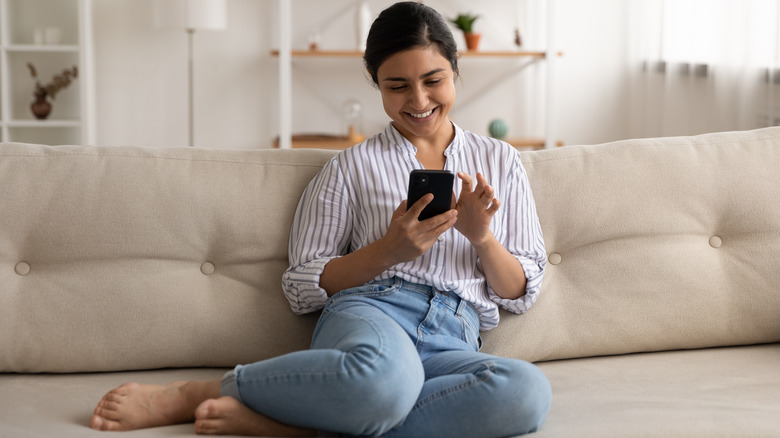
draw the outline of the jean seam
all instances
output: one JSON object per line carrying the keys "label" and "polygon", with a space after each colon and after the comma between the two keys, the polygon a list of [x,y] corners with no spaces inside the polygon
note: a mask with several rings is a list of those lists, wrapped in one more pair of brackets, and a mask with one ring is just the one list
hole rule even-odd
{"label": "jean seam", "polygon": [[422,408],[438,400],[487,381],[491,376],[495,375],[495,365],[493,362],[485,363],[485,369],[477,373],[473,373],[475,379],[460,384],[453,387],[449,387],[445,389],[432,394],[418,401],[413,408],[413,410]]}
{"label": "jean seam", "polygon": [[[397,293],[400,289],[399,285],[391,285],[381,290],[377,290],[377,285],[368,284],[370,285],[360,286],[362,287],[346,289],[334,295],[329,298],[325,308],[334,303],[339,302],[345,299],[356,298],[372,298],[389,296]],[[356,291],[361,288],[366,289],[362,291]],[[346,291],[348,293],[342,293]]]}
{"label": "jean seam", "polygon": [[[339,374],[347,375],[351,374],[352,370],[338,371],[329,372],[317,371],[293,374],[294,373],[281,373],[263,376],[262,378],[256,378],[252,379],[242,378],[241,381],[248,383],[258,383],[267,384],[274,380],[286,380],[292,377],[304,375],[314,377],[326,378],[341,375]],[[377,349],[377,353],[372,355],[368,363],[373,363],[384,354],[386,354],[385,349],[386,345],[380,331],[375,327],[370,319],[349,313],[349,315],[364,322],[376,333],[379,340],[379,344]],[[335,310],[331,310],[327,313],[338,313],[341,311]]]}

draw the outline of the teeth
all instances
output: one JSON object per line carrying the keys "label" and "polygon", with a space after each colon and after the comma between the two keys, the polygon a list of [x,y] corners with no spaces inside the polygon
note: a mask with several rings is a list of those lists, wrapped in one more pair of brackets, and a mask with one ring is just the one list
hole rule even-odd
{"label": "teeth", "polygon": [[409,113],[412,117],[419,118],[423,118],[427,117],[431,115],[433,111],[433,109],[430,110],[420,114]]}

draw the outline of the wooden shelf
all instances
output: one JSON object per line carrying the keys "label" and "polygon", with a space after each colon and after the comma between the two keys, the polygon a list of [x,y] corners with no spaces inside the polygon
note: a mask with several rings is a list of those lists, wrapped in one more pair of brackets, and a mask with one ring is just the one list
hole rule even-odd
{"label": "wooden shelf", "polygon": [[[521,149],[526,149],[539,150],[545,148],[545,140],[542,138],[513,138],[509,139],[503,140],[516,148]],[[563,146],[563,142],[557,141],[555,146],[559,147]]]}
{"label": "wooden shelf", "polygon": [[[526,57],[545,58],[548,54],[543,51],[463,51],[458,53],[460,57]],[[301,50],[294,50],[290,52],[292,57],[319,57],[323,58],[334,57],[362,57],[364,52],[351,50],[317,50],[313,51]],[[279,56],[279,50],[271,50],[271,56]],[[556,54],[562,56],[561,51]]]}
{"label": "wooden shelf", "polygon": [[[360,138],[350,138],[346,136],[331,136],[312,134],[310,135],[294,135],[291,144],[291,148],[307,148],[324,149],[343,150],[359,143],[364,139]],[[503,140],[518,149],[542,150],[545,146],[545,140],[541,138],[516,138]],[[277,138],[273,143],[274,148],[279,148],[279,143]],[[557,141],[556,146],[563,146],[563,142]]]}
{"label": "wooden shelf", "polygon": [[10,128],[77,128],[81,126],[81,122],[79,120],[57,119],[36,120],[32,119],[27,120],[23,119],[15,119],[4,124]]}
{"label": "wooden shelf", "polygon": [[[365,140],[365,136],[358,134],[351,136],[338,136],[315,134],[297,134],[292,137],[291,148],[304,148],[327,149],[342,150],[360,143]],[[278,149],[279,145],[278,138],[274,140],[273,147]]]}
{"label": "wooden shelf", "polygon": [[45,45],[23,44],[13,44],[5,47],[5,50],[9,52],[24,53],[53,53],[57,52],[66,53],[79,53],[79,45]]}

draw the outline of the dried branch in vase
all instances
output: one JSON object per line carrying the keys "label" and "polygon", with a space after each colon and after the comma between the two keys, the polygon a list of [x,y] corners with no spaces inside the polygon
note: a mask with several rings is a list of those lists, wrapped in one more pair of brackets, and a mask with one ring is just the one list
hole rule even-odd
{"label": "dried branch in vase", "polygon": [[34,95],[37,97],[42,97],[49,96],[53,99],[60,90],[69,86],[72,81],[78,77],[78,68],[74,65],[69,69],[65,69],[59,74],[54,75],[51,81],[44,85],[38,80],[37,70],[33,64],[28,62],[27,65],[33,79],[36,79]]}

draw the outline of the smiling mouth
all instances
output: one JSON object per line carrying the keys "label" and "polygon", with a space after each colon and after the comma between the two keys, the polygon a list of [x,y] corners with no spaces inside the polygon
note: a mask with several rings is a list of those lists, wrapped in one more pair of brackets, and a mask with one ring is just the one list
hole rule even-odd
{"label": "smiling mouth", "polygon": [[428,117],[434,112],[435,108],[432,109],[422,113],[406,113],[408,114],[412,117],[414,118],[421,119]]}

